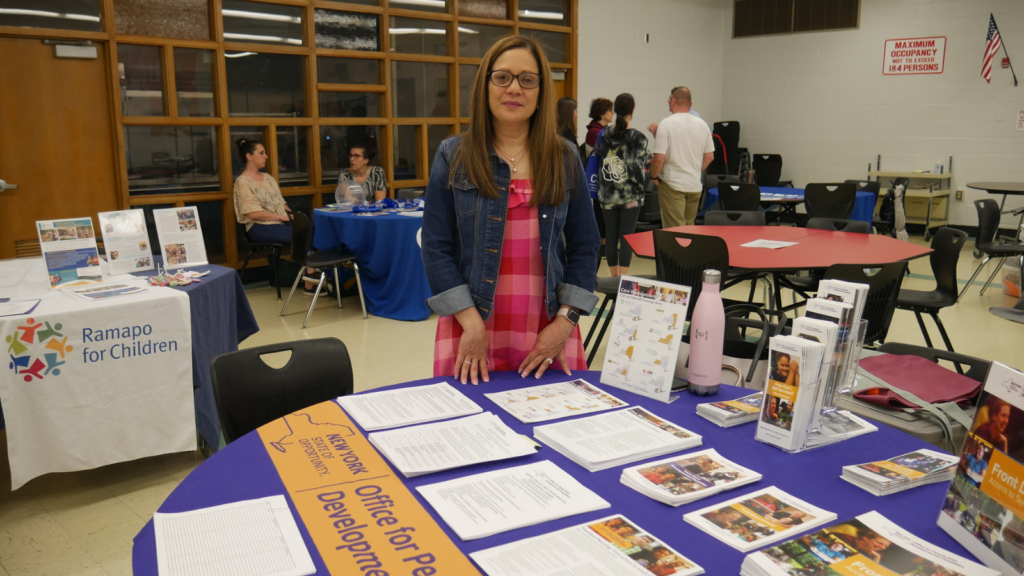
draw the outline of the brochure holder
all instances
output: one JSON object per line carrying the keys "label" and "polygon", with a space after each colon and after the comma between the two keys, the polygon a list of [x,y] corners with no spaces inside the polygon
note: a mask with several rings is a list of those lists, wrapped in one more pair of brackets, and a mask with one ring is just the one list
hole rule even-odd
{"label": "brochure holder", "polygon": [[824,393],[821,414],[826,415],[837,411],[836,403],[840,395],[849,392],[854,386],[868,325],[868,320],[861,320],[852,332],[852,337],[847,339],[843,344],[836,357],[846,359],[846,364],[843,369],[835,374],[833,380],[829,382]]}

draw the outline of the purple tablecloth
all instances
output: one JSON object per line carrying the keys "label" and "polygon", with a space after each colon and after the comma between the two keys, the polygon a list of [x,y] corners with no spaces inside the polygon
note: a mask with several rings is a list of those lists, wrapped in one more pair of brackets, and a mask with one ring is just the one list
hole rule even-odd
{"label": "purple tablecloth", "polygon": [[[536,455],[452,470],[404,480],[409,488],[488,471],[549,459],[612,504],[610,508],[462,543],[415,490],[411,490],[461,551],[468,553],[546,533],[616,513],[623,514],[705,568],[708,575],[736,575],[745,555],[682,521],[682,514],[756,490],[773,485],[811,503],[837,513],[840,521],[875,509],[921,538],[962,556],[972,556],[935,525],[948,483],[936,484],[885,497],[877,497],[840,479],[841,466],[884,459],[922,448],[936,448],[911,436],[881,425],[879,431],[823,449],[792,455],[753,440],[755,423],[723,429],[694,414],[697,402],[712,400],[683,393],[678,401],[667,405],[612,388],[608,390],[623,400],[641,406],[703,436],[704,448],[714,448],[722,455],[764,475],[760,482],[729,491],[674,509],[646,497],[618,482],[622,467],[590,473],[545,445]],[[257,433],[251,433],[233,443],[192,472],[160,507],[159,512],[178,512],[243,500],[287,493]],[[518,422],[487,399],[482,394],[538,384],[533,378],[525,380],[513,373],[497,373],[489,385],[459,387],[469,397],[519,433],[532,435],[532,427]],[[151,520],[134,539],[133,568],[136,575],[157,575],[153,526]],[[319,574],[328,573],[290,498],[290,505]],[[714,400],[732,400],[751,391],[724,385]],[[598,384],[598,372],[579,372],[576,376]],[[539,383],[565,381],[564,374],[548,374]],[[397,385],[403,387],[438,381],[432,379]]]}

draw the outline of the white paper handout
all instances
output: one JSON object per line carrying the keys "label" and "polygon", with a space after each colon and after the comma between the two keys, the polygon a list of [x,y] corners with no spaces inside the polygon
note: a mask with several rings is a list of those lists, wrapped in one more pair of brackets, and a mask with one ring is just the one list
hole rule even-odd
{"label": "white paper handout", "polygon": [[720,455],[712,448],[667,459],[647,463],[622,470],[620,482],[651,498],[673,506],[677,506],[761,480],[762,475],[728,460]]}
{"label": "white paper handout", "polygon": [[492,413],[487,412],[459,419],[372,433],[367,438],[404,476],[411,477],[474,464],[524,456],[535,452],[536,447],[530,440],[517,434]]}
{"label": "white paper handout", "polygon": [[113,297],[135,294],[146,291],[148,289],[142,286],[123,284],[100,284],[102,285],[68,289],[71,293],[86,300],[93,301],[102,300]]}
{"label": "white paper handout", "polygon": [[580,483],[552,462],[546,461],[493,471],[416,488],[460,538],[465,541],[482,538],[496,534],[557,519],[610,507],[609,503]]}
{"label": "white paper handout", "polygon": [[667,403],[670,395],[681,338],[689,304],[691,289],[687,287],[630,276],[621,277],[600,383],[623,389]]}
{"label": "white paper handout", "polygon": [[154,270],[151,246],[143,209],[137,209],[98,213],[99,225],[102,232],[107,259],[108,269],[111,275],[125,274],[137,271]]}
{"label": "white paper handout", "polygon": [[31,300],[7,302],[0,302],[0,317],[22,315],[30,313],[37,307],[41,300],[35,299],[36,300]]}
{"label": "white paper handout", "polygon": [[572,575],[601,576],[650,576],[655,572],[648,567],[658,566],[658,574],[677,576],[696,576],[704,573],[704,569],[641,528],[623,515],[615,515],[547,534],[472,553],[470,557],[490,576],[565,576]]}
{"label": "white paper handout", "polygon": [[45,261],[48,280],[51,289],[66,286],[80,285],[102,281],[102,274],[93,225],[91,217],[58,220],[36,221],[42,255]]}
{"label": "white paper handout", "polygon": [[157,230],[165,268],[172,269],[208,264],[207,256],[197,208],[193,206],[152,210]]}
{"label": "white paper handout", "polygon": [[628,403],[606,393],[582,379],[572,381],[525,388],[503,392],[485,394],[486,397],[520,421],[526,423],[534,423],[628,406]]}
{"label": "white paper handout", "polygon": [[180,513],[157,513],[153,515],[159,576],[245,576],[256,574],[267,576],[302,576],[314,574],[316,570],[284,496],[278,495],[260,499],[244,501]]}
{"label": "white paper handout", "polygon": [[342,407],[365,431],[373,431],[447,419],[475,414],[482,411],[481,407],[446,382],[420,386],[345,396],[336,399]]}
{"label": "white paper handout", "polygon": [[741,245],[742,247],[757,248],[778,249],[796,245],[799,243],[795,242],[781,241],[776,240],[758,239]]}

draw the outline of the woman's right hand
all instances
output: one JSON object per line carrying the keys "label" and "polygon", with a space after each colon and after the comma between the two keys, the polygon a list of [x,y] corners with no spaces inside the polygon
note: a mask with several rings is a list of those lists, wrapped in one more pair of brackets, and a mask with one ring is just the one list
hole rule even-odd
{"label": "woman's right hand", "polygon": [[482,321],[477,325],[472,323],[470,327],[465,327],[461,339],[455,365],[455,378],[459,379],[462,384],[466,384],[468,379],[474,385],[478,385],[481,378],[485,383],[490,381],[487,366],[488,338],[485,326]]}

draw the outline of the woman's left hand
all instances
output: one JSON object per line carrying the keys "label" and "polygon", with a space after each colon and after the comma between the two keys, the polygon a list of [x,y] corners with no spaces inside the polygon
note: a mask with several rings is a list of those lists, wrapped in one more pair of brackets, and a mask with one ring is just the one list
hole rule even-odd
{"label": "woman's left hand", "polygon": [[539,333],[534,348],[517,370],[524,378],[536,369],[536,378],[540,378],[553,362],[556,357],[565,373],[571,377],[571,373],[567,366],[564,353],[566,343],[575,326],[562,316],[557,316],[552,322]]}

